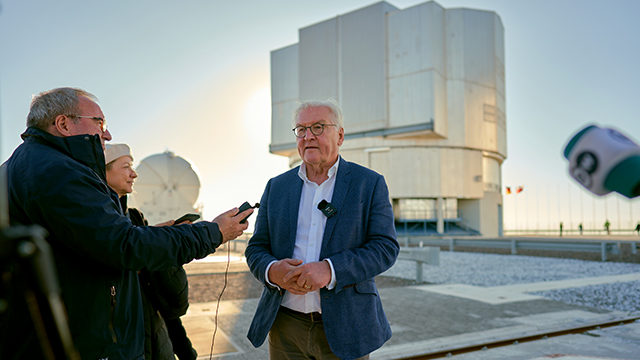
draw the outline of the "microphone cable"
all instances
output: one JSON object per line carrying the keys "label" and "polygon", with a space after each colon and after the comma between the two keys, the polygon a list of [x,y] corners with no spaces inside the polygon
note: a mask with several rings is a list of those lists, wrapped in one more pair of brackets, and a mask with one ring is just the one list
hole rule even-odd
{"label": "microphone cable", "polygon": [[227,260],[226,269],[224,275],[224,284],[217,301],[216,309],[214,319],[214,329],[210,351],[210,355],[209,360],[212,360],[213,351],[214,349],[215,337],[217,332],[218,326],[218,321],[219,307],[221,299],[224,293],[227,286],[228,280],[228,275],[230,264],[230,250],[231,247],[228,241],[227,243]]}

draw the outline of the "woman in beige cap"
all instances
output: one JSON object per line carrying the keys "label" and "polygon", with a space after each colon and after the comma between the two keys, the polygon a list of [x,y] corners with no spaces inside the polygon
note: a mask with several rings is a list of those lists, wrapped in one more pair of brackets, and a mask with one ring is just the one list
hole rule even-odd
{"label": "woman in beige cap", "polygon": [[[151,272],[146,270],[139,271],[139,275],[144,313],[145,331],[145,359],[150,360],[158,360],[175,359],[174,353],[182,360],[188,359],[193,360],[197,359],[197,352],[193,348],[179,317],[184,315],[188,307],[188,285],[186,273],[181,265],[160,271]],[[148,222],[139,210],[127,207],[127,195],[133,191],[133,185],[137,175],[133,167],[133,158],[130,148],[127,144],[107,144],[105,151],[106,172],[107,184],[119,195],[122,208],[126,215],[135,226],[148,226]],[[155,226],[169,226],[175,224],[173,219]]]}

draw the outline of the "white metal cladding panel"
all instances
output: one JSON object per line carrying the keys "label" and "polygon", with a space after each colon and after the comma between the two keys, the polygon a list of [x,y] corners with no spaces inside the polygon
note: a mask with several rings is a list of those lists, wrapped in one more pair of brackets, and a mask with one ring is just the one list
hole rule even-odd
{"label": "white metal cladding panel", "polygon": [[385,177],[385,181],[389,184],[389,181],[393,179],[394,175],[390,171],[390,166],[389,164],[391,160],[390,152],[391,150],[387,151],[379,152],[372,152],[368,153],[368,167],[373,170],[381,174]]}
{"label": "white metal cladding panel", "polygon": [[340,151],[340,155],[347,161],[353,162],[361,165],[367,167],[369,167],[368,158],[369,153],[367,153],[361,150],[362,149],[359,149],[355,150],[348,150]]}
{"label": "white metal cladding panel", "polygon": [[440,149],[436,148],[393,148],[388,152],[384,152],[372,154],[371,159],[371,167],[384,175],[389,186],[390,194],[392,198],[437,197],[441,195],[440,156]]}
{"label": "white metal cladding panel", "polygon": [[303,28],[299,30],[299,98],[302,100],[325,100],[331,98],[337,98],[339,95],[339,86],[338,73],[339,69],[338,56],[338,45],[337,18],[333,18],[311,26]]}
{"label": "white metal cladding panel", "polygon": [[298,106],[298,99],[294,99],[289,101],[284,101],[272,104],[271,142],[272,147],[273,146],[288,144],[292,143],[292,148],[295,148],[295,137],[292,131],[292,116],[293,112]]}
{"label": "white metal cladding panel", "polygon": [[387,15],[387,27],[389,74],[391,78],[421,71],[436,69],[440,73],[444,75],[446,71],[444,57],[445,53],[444,44],[444,9],[434,2],[428,2],[400,11],[392,13]]}
{"label": "white metal cladding panel", "polygon": [[468,177],[465,171],[464,150],[457,148],[446,149],[445,148],[440,151],[441,163],[440,173],[442,186],[441,189],[441,196],[448,197],[461,197],[464,193],[464,183],[473,180]]}
{"label": "white metal cladding panel", "polygon": [[463,193],[456,196],[459,198],[478,198],[482,197],[484,192],[483,181],[483,164],[482,162],[483,156],[481,151],[465,150],[464,155],[465,166],[464,167],[464,177],[469,180],[464,183],[465,187]]}
{"label": "white metal cladding panel", "polygon": [[291,127],[291,120],[293,111],[297,105],[298,99],[298,43],[290,46],[271,52],[271,86],[272,108],[271,133],[271,145],[280,145],[293,142]]}
{"label": "white metal cladding panel", "polygon": [[271,99],[272,103],[297,99],[299,90],[298,83],[298,43],[290,46],[276,50],[271,52]]}
{"label": "white metal cladding panel", "polygon": [[446,53],[445,57],[446,61],[446,75],[448,79],[454,79],[458,80],[464,78],[464,53],[465,49],[464,28],[464,18],[463,20],[464,9],[451,9],[445,11],[445,49]]}
{"label": "white metal cladding panel", "polygon": [[506,158],[507,154],[506,131],[506,114],[505,109],[504,98],[501,94],[496,92],[496,106],[497,126],[496,131],[497,135],[497,147],[496,152],[497,152]]}
{"label": "white metal cladding panel", "polygon": [[498,118],[498,127],[497,132],[498,140],[498,153],[499,153],[506,158],[507,156],[507,151],[506,128],[506,118],[505,99],[500,93],[496,93],[496,98]]}
{"label": "white metal cladding panel", "polygon": [[386,92],[385,45],[385,13],[396,9],[385,2],[381,2],[339,17],[341,62],[341,89],[340,100],[344,114],[346,133],[379,129],[387,126]]}
{"label": "white metal cladding panel", "polygon": [[465,83],[460,80],[448,80],[446,84],[447,100],[447,107],[448,137],[444,145],[452,146],[467,147],[466,135],[468,131],[465,118],[467,110],[464,105],[465,97]]}
{"label": "white metal cladding panel", "polygon": [[468,147],[478,149],[482,149],[483,139],[483,114],[484,97],[479,86],[468,82],[464,82],[464,96],[462,104],[465,114],[464,118],[465,128],[465,146]]}
{"label": "white metal cladding panel", "polygon": [[494,101],[486,101],[483,105],[483,124],[482,122],[483,130],[482,138],[483,142],[482,145],[482,149],[494,152],[498,152],[497,135],[497,120],[498,116],[496,107],[493,105],[495,102],[495,98]]}
{"label": "white metal cladding panel", "polygon": [[495,62],[496,83],[497,91],[504,97],[506,93],[505,84],[505,67],[504,32],[504,28],[501,21],[500,17],[495,13],[493,17],[494,19],[494,42],[495,46],[494,50],[495,52],[494,56]]}
{"label": "white metal cladding panel", "polygon": [[434,74],[432,70],[427,72],[421,72],[389,79],[389,119],[390,127],[395,127],[426,123],[436,118],[435,113],[435,97]]}
{"label": "white metal cladding panel", "polygon": [[465,114],[466,144],[467,147],[497,152],[497,138],[495,100],[495,90],[484,86],[469,82],[465,82],[464,102]]}
{"label": "white metal cladding panel", "polygon": [[442,179],[441,180],[442,185],[441,196],[445,197],[464,198],[470,198],[481,197],[483,192],[482,175],[482,155],[481,151],[456,148],[442,148],[440,153],[442,166],[440,170]]}
{"label": "white metal cladding panel", "polygon": [[449,127],[447,97],[447,89],[446,87],[447,83],[446,79],[440,73],[436,72],[434,78],[434,132],[444,137],[449,137]]}
{"label": "white metal cladding panel", "polygon": [[483,173],[482,152],[473,150],[449,148],[413,147],[393,148],[386,152],[375,152],[369,153],[369,167],[385,176],[392,198],[418,198],[431,197],[478,198],[483,196],[483,185],[481,177]]}
{"label": "white metal cladding panel", "polygon": [[506,158],[507,154],[506,125],[506,102],[505,98],[506,94],[505,61],[504,36],[504,28],[500,17],[496,14],[494,17],[495,51],[496,81],[496,104],[498,116],[497,139],[498,147],[497,151]]}
{"label": "white metal cladding panel", "polygon": [[495,87],[496,78],[494,60],[495,56],[494,19],[494,14],[486,11],[468,10],[464,10],[464,72],[464,76],[465,80],[480,84],[487,86]]}

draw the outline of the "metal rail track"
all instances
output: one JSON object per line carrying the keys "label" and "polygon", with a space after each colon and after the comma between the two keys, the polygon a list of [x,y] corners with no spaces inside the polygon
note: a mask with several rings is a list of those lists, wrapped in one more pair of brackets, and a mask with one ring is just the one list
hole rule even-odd
{"label": "metal rail track", "polygon": [[626,318],[608,321],[607,322],[593,323],[588,325],[563,329],[537,333],[524,336],[509,338],[501,340],[476,344],[462,347],[446,349],[441,349],[431,352],[427,352],[420,355],[413,355],[409,357],[404,357],[398,358],[395,360],[421,360],[445,358],[461,354],[487,350],[489,349],[511,345],[516,345],[520,343],[542,340],[563,335],[584,333],[593,330],[598,330],[604,328],[632,323],[640,319],[640,316]]}

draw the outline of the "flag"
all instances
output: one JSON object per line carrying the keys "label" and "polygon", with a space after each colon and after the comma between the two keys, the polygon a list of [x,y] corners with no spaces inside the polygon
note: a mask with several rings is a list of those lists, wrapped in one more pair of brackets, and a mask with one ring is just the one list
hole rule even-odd
{"label": "flag", "polygon": [[511,188],[510,187],[506,187],[506,193],[507,195],[511,194]]}
{"label": "flag", "polygon": [[516,191],[516,193],[519,193],[523,191],[523,186],[519,186]]}

